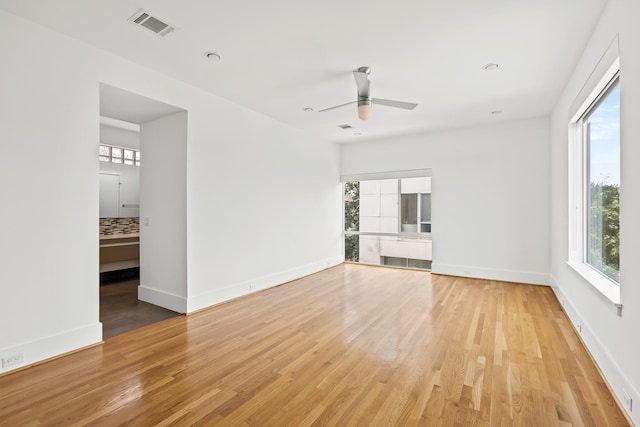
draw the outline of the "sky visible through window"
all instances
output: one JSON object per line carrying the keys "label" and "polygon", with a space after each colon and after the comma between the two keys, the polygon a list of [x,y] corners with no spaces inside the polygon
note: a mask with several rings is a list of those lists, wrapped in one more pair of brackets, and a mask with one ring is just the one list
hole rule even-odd
{"label": "sky visible through window", "polygon": [[618,84],[609,94],[606,98],[589,117],[590,127],[590,174],[591,182],[598,183],[620,185],[620,87]]}

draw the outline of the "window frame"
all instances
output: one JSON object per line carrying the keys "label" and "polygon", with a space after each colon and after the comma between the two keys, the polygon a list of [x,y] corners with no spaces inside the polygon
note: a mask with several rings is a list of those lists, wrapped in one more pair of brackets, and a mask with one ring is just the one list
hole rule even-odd
{"label": "window frame", "polygon": [[582,105],[575,113],[569,122],[569,145],[568,150],[569,168],[568,183],[569,215],[568,258],[566,263],[583,278],[616,305],[620,307],[620,282],[610,278],[587,261],[587,227],[589,178],[588,173],[587,120],[591,115],[612,91],[616,85],[620,86],[620,74],[619,59],[616,59],[600,79]]}

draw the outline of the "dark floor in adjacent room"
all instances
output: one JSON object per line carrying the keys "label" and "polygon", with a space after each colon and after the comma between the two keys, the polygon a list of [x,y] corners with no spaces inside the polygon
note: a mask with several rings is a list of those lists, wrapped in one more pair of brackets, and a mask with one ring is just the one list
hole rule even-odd
{"label": "dark floor in adjacent room", "polygon": [[100,320],[103,324],[103,338],[105,339],[163,320],[180,315],[176,312],[138,300],[137,291],[139,280],[135,279],[110,283],[100,286]]}

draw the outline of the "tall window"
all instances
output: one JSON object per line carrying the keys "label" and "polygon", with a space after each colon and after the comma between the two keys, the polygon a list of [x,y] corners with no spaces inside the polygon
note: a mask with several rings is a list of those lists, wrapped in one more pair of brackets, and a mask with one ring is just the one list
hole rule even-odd
{"label": "tall window", "polygon": [[619,213],[620,209],[619,199],[620,179],[620,90],[618,78],[615,78],[591,109],[582,117],[585,157],[585,222],[586,262],[600,272],[614,281],[619,283],[619,253],[620,231]]}
{"label": "tall window", "polygon": [[[344,206],[345,220],[344,224],[346,232],[355,232],[359,231],[360,210],[360,182],[347,182],[343,185],[345,190],[344,197]],[[359,258],[359,240],[357,234],[345,234],[345,260],[357,262]]]}
{"label": "tall window", "polygon": [[593,84],[592,92],[586,96],[570,125],[569,164],[569,223],[570,227],[568,264],[584,278],[613,302],[619,305],[620,295],[620,133],[620,90],[618,61],[615,61],[598,82]]}

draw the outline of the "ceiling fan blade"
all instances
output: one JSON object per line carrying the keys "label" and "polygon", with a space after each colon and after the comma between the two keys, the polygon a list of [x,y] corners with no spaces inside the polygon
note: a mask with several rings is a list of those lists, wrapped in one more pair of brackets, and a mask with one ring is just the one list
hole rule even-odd
{"label": "ceiling fan blade", "polygon": [[342,107],[356,103],[357,102],[359,102],[356,100],[357,101],[352,101],[347,103],[327,108],[320,110],[317,111],[319,112],[324,112]]}
{"label": "ceiling fan blade", "polygon": [[371,70],[367,67],[361,67],[353,71],[354,77],[356,81],[358,96],[360,98],[370,98],[370,81],[368,80],[368,76]]}
{"label": "ceiling fan blade", "polygon": [[414,108],[419,104],[406,102],[385,99],[373,98],[372,101],[375,104],[404,109],[411,110],[416,109]]}

